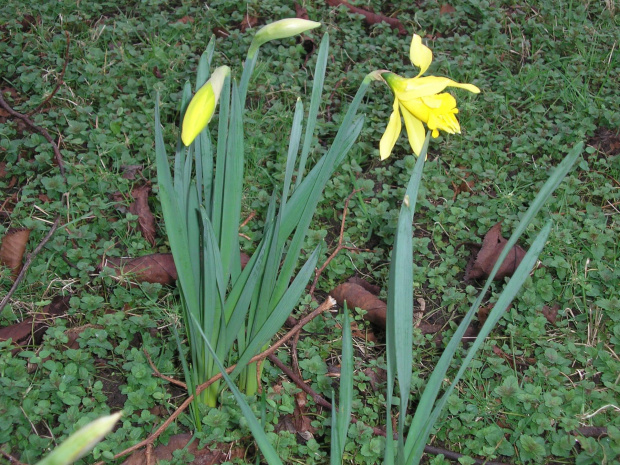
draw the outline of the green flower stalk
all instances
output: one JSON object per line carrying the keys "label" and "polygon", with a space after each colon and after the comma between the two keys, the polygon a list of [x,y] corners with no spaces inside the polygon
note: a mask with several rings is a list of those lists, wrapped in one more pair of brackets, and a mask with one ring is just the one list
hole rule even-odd
{"label": "green flower stalk", "polygon": [[253,58],[260,46],[269,41],[291,37],[315,28],[319,27],[322,23],[296,18],[288,18],[268,24],[261,28],[255,35],[248,52],[248,58]]}
{"label": "green flower stalk", "polygon": [[187,108],[182,125],[182,133],[181,137],[184,145],[189,146],[200,133],[205,128],[212,118],[226,77],[231,74],[229,66],[220,66],[212,74],[210,79],[199,89],[190,102]]}
{"label": "green flower stalk", "polygon": [[415,78],[404,78],[388,71],[379,71],[382,77],[394,93],[395,98],[392,112],[385,132],[380,142],[380,155],[382,160],[388,158],[401,132],[401,110],[411,147],[416,155],[420,155],[425,138],[426,131],[423,122],[430,129],[433,138],[439,137],[439,130],[452,134],[460,132],[460,126],[455,116],[458,112],[456,105],[456,100],[452,95],[442,92],[446,87],[456,87],[464,89],[476,94],[480,92],[479,88],[471,84],[459,83],[444,77],[428,76],[422,77],[429,67],[432,61],[432,51],[423,44],[420,36],[414,34],[410,48],[410,58],[413,65],[421,69]]}

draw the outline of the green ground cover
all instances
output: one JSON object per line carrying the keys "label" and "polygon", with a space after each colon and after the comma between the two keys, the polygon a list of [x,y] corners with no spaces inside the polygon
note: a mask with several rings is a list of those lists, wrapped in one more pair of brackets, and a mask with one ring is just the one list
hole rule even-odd
{"label": "green ground cover", "polygon": [[[499,220],[507,237],[552,169],[578,141],[587,142],[583,156],[530,229],[539,231],[547,215],[555,222],[540,264],[473,363],[432,434],[432,445],[475,458],[507,463],[618,463],[620,436],[620,358],[614,345],[620,340],[618,213],[620,206],[620,61],[618,54],[620,23],[614,2],[451,2],[450,7],[434,2],[367,1],[350,2],[400,19],[408,34],[401,34],[384,23],[368,25],[361,16],[323,2],[302,2],[311,19],[324,23],[321,30],[263,46],[249,93],[247,171],[242,216],[257,215],[241,228],[243,249],[252,253],[259,241],[272,187],[283,182],[287,135],[298,95],[308,102],[317,49],[323,31],[330,32],[331,46],[317,140],[310,156],[316,160],[330,143],[350,101],[366,73],[384,68],[410,77],[414,72],[407,57],[412,32],[420,34],[435,54],[430,73],[477,85],[483,91],[476,96],[457,90],[462,134],[432,140],[414,225],[415,298],[424,302],[424,321],[441,326],[441,340],[415,329],[413,407],[446,342],[481,286],[463,279],[470,252],[464,244],[476,242]],[[208,2],[46,2],[36,6],[19,0],[4,6],[0,29],[0,91],[10,107],[24,114],[34,109],[54,90],[67,60],[59,91],[29,118],[48,131],[61,149],[66,179],[55,162],[51,144],[0,109],[0,238],[11,228],[32,228],[29,251],[43,238],[58,214],[61,226],[37,257],[0,316],[2,328],[25,320],[59,296],[67,297],[68,309],[49,326],[41,342],[14,353],[7,342],[0,342],[0,449],[30,464],[80,426],[110,411],[125,410],[120,425],[83,462],[103,461],[148,436],[186,397],[185,391],[153,375],[144,348],[162,373],[183,379],[171,325],[180,327],[178,293],[173,287],[144,283],[133,287],[99,266],[105,258],[135,257],[169,250],[158,201],[154,149],[154,100],[159,91],[165,139],[171,148],[177,136],[178,108],[185,80],[193,79],[198,60],[213,32],[218,35],[213,64],[231,66],[236,76],[254,32],[238,29],[246,13],[259,18],[259,25],[296,14],[292,1]],[[343,250],[322,273],[315,295],[319,300],[353,274],[385,288],[398,208],[415,161],[405,136],[400,138],[390,159],[379,162],[378,143],[388,121],[393,97],[387,87],[375,84],[364,101],[365,124],[358,142],[328,184],[303,249],[309,253],[324,240],[320,264],[335,248],[345,201],[352,192],[344,231],[344,243],[361,250]],[[385,398],[379,375],[385,366],[384,337],[357,312],[354,416],[360,421],[351,427],[344,455],[349,464],[379,463],[385,439],[373,432],[385,419]],[[263,371],[266,428],[285,463],[328,463],[330,413],[309,401],[304,413],[312,424],[303,431],[282,427],[287,414],[299,413],[298,388],[271,363]],[[340,364],[339,316],[333,313],[307,324],[296,346],[302,378],[319,394],[331,398],[334,369]],[[242,449],[249,463],[254,454],[247,425],[231,396],[224,392],[221,407],[205,412],[200,440]],[[157,224],[152,243],[138,229],[138,216],[128,211],[134,188],[150,183],[154,193],[147,199]],[[161,441],[191,428],[190,417],[183,415],[162,434]],[[0,299],[11,286],[11,270],[0,269]],[[300,316],[316,305],[307,294],[294,314]],[[289,367],[294,362],[284,347],[277,355]],[[440,456],[428,455],[428,464],[448,463]],[[364,328],[377,335],[377,343],[364,338]],[[70,335],[78,327],[80,336],[68,347]],[[584,427],[605,427],[592,436]],[[140,165],[133,177],[127,167]]]}

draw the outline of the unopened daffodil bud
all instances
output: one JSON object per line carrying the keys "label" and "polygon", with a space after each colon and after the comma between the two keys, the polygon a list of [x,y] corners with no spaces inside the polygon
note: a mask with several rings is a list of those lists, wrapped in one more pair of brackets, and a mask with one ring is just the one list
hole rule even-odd
{"label": "unopened daffodil bud", "polygon": [[86,454],[111,431],[121,415],[121,411],[117,413],[97,419],[83,427],[73,434],[58,446],[47,456],[37,463],[37,465],[59,465],[70,464],[82,457]]}
{"label": "unopened daffodil bud", "polygon": [[212,118],[226,77],[230,74],[230,68],[227,66],[221,66],[214,70],[210,78],[196,93],[190,102],[183,118],[181,138],[185,146],[189,146],[200,133],[205,128]]}
{"label": "unopened daffodil bud", "polygon": [[248,57],[253,58],[260,46],[269,41],[291,37],[315,28],[319,27],[322,23],[296,18],[287,18],[268,24],[261,28],[255,35],[248,52]]}

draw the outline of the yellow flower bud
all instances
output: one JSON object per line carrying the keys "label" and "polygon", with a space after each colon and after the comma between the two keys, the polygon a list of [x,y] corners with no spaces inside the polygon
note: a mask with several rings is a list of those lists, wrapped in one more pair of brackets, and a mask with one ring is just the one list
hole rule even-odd
{"label": "yellow flower bud", "polygon": [[190,102],[183,118],[181,138],[185,146],[189,146],[200,133],[205,128],[212,118],[226,77],[230,74],[230,68],[227,66],[222,66],[215,69],[209,80],[198,90]]}

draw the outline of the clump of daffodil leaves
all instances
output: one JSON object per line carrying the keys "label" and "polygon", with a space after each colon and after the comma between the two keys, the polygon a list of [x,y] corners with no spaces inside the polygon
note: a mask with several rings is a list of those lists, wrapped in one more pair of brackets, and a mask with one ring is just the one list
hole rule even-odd
{"label": "clump of daffodil leaves", "polygon": [[456,99],[451,95],[442,91],[447,87],[458,87],[474,93],[479,93],[481,89],[471,84],[463,84],[444,77],[428,76],[422,77],[429,67],[433,59],[432,51],[422,43],[421,37],[417,34],[413,36],[410,48],[410,57],[412,64],[421,69],[415,78],[405,78],[388,71],[378,71],[374,76],[380,76],[394,92],[395,98],[391,115],[385,132],[380,141],[380,156],[382,160],[389,157],[401,131],[401,110],[403,116],[410,144],[412,149],[416,155],[420,155],[425,138],[424,122],[434,138],[439,137],[439,129],[451,134],[460,133],[460,126],[455,116],[458,112],[456,105]]}

